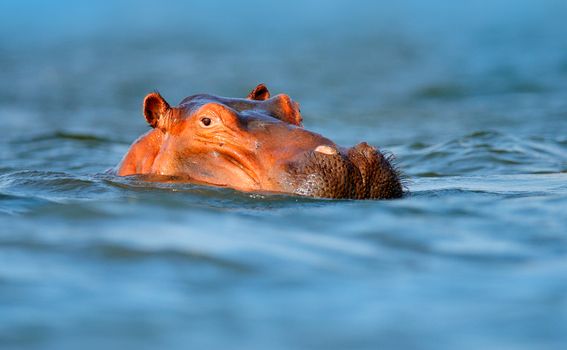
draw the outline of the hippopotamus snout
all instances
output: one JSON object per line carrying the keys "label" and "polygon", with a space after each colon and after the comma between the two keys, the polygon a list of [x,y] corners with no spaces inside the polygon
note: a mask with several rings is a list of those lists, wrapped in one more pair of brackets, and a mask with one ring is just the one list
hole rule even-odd
{"label": "hippopotamus snout", "polygon": [[290,192],[301,195],[318,197],[359,199],[368,198],[374,199],[399,198],[404,194],[398,172],[388,158],[375,148],[364,142],[346,149],[328,145],[321,145],[312,150],[305,153],[303,157],[288,164],[287,172],[289,176]]}

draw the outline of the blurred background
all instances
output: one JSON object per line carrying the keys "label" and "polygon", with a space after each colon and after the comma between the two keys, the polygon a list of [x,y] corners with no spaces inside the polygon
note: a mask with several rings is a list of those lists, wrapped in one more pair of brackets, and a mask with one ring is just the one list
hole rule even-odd
{"label": "blurred background", "polygon": [[[567,344],[567,26],[567,2],[561,0],[399,1],[132,1],[2,1],[0,5],[0,120],[4,129],[0,142],[0,348],[205,348],[209,349],[362,348],[501,349],[564,348]],[[408,195],[400,201],[326,201],[283,196],[267,196],[189,185],[159,185],[103,174],[118,163],[132,141],[148,129],[140,109],[146,93],[157,89],[172,105],[197,92],[242,98],[259,83],[265,83],[273,94],[286,93],[301,104],[305,127],[348,147],[363,140],[394,153],[401,170],[408,176]]]}

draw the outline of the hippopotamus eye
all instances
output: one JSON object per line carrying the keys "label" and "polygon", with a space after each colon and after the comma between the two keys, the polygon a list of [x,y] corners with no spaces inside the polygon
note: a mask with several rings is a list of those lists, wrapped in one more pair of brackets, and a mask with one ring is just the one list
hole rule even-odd
{"label": "hippopotamus eye", "polygon": [[207,117],[204,117],[200,119],[201,124],[204,126],[210,126],[212,121],[211,120],[211,119]]}

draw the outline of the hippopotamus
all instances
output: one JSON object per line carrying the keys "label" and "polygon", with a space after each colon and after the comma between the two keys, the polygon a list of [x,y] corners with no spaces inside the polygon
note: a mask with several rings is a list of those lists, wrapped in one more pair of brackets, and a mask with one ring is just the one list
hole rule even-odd
{"label": "hippopotamus", "polygon": [[246,98],[228,98],[204,94],[190,95],[173,108],[158,92],[149,93],[143,100],[143,115],[152,129],[137,139],[132,145],[116,169],[118,176],[141,175],[147,181],[175,181],[226,187],[246,192],[279,193],[323,198],[366,199],[386,199],[399,198],[404,194],[399,172],[391,163],[391,158],[364,142],[350,148],[340,147],[329,139],[303,128],[299,105],[286,94],[271,95],[265,84],[260,84],[250,92]]}

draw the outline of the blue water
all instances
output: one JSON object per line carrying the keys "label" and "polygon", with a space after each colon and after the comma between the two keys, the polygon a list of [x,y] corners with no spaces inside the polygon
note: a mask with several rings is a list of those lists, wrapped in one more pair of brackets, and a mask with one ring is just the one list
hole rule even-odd
{"label": "blue water", "polygon": [[[92,3],[61,1],[5,1],[0,4],[0,169],[0,349],[562,349],[567,347],[567,27],[567,4],[562,1],[477,1],[462,5],[449,1],[346,2],[330,1],[163,3],[152,1],[111,1]],[[231,97],[244,96],[261,81],[274,93],[285,92],[301,104],[305,126],[347,146],[364,140],[396,155],[398,165],[408,178],[405,199],[388,201],[331,201],[280,195],[268,196],[193,185],[156,184],[112,176],[104,172],[117,164],[134,139],[148,129],[140,112],[143,95],[157,88],[172,104],[200,91]]]}

